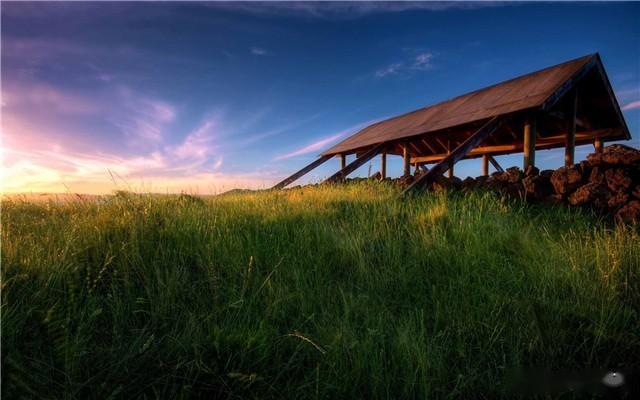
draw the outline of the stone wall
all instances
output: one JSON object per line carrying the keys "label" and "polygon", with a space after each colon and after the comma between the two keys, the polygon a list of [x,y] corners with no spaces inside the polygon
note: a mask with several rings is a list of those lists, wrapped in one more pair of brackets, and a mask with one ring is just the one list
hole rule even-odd
{"label": "stone wall", "polygon": [[[533,166],[524,171],[516,167],[509,168],[504,172],[495,172],[489,176],[471,177],[461,180],[455,177],[450,179],[443,176],[430,185],[432,190],[439,190],[450,188],[461,188],[465,189],[486,188],[498,191],[533,202],[549,204],[559,204],[563,203],[573,206],[588,207],[600,214],[613,216],[617,222],[636,223],[640,221],[640,150],[617,144],[606,146],[601,154],[588,154],[587,159],[569,167],[563,167],[556,170],[546,170],[540,171]],[[395,180],[401,184],[410,184],[416,177],[408,177]]]}

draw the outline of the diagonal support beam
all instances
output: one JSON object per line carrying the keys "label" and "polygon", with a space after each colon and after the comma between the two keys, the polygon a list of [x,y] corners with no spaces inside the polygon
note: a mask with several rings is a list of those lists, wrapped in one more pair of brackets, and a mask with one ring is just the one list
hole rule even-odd
{"label": "diagonal support beam", "polygon": [[344,179],[351,173],[385,149],[386,143],[380,143],[364,153],[355,160],[347,165],[339,171],[330,177],[323,182],[336,182],[340,181]]}
{"label": "diagonal support beam", "polygon": [[488,155],[488,160],[497,171],[502,173],[504,170],[494,157],[490,155]]}
{"label": "diagonal support beam", "polygon": [[475,147],[480,144],[505,121],[496,116],[491,119],[476,131],[460,145],[433,167],[425,174],[421,176],[404,190],[403,195],[412,190],[426,185],[432,182],[446,171],[452,168],[455,163],[460,160]]}
{"label": "diagonal support beam", "polygon": [[332,155],[324,155],[287,178],[275,185],[272,189],[278,190],[283,188],[290,184],[301,177],[317,167],[324,163],[332,157]]}

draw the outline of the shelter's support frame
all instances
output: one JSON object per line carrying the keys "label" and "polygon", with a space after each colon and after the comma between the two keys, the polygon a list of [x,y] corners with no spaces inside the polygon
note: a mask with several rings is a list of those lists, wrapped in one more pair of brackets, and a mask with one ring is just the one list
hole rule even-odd
{"label": "shelter's support frame", "polygon": [[490,155],[488,155],[489,160],[494,167],[498,172],[504,172],[504,170],[494,157]]}
{"label": "shelter's support frame", "polygon": [[483,125],[448,155],[439,162],[425,174],[421,176],[405,189],[404,194],[416,188],[426,185],[431,182],[437,177],[441,175],[447,170],[453,167],[455,163],[463,158],[475,147],[481,143],[499,127],[505,120],[496,116],[491,119]]}
{"label": "shelter's support frame", "polygon": [[523,168],[525,169],[530,166],[535,166],[535,150],[536,146],[537,126],[536,116],[529,116],[526,120],[524,126],[524,153]]}
{"label": "shelter's support frame", "polygon": [[381,168],[380,170],[381,174],[381,178],[382,180],[386,179],[386,151],[385,153],[384,151],[380,153],[381,159]]}
{"label": "shelter's support frame", "polygon": [[[448,176],[448,178],[452,178],[454,175],[454,168],[453,163],[448,170],[447,172]],[[451,144],[449,140],[447,143],[447,154],[448,156],[451,152]]]}
{"label": "shelter's support frame", "polygon": [[410,152],[409,145],[408,143],[404,143],[402,149],[403,147],[403,176],[408,176],[411,174],[410,171]]}
{"label": "shelter's support frame", "polygon": [[595,151],[597,154],[601,154],[603,150],[603,139],[600,137],[596,137],[594,140],[594,147]]}
{"label": "shelter's support frame", "polygon": [[577,95],[577,89],[574,89],[570,95],[570,100],[569,109],[567,115],[567,131],[565,141],[565,166],[569,166],[574,164],[575,145],[576,133],[576,125],[577,103],[578,96]]}
{"label": "shelter's support frame", "polygon": [[346,164],[346,154],[342,153],[341,155],[340,153],[340,169],[341,169],[345,168]]}
{"label": "shelter's support frame", "polygon": [[333,155],[325,155],[320,157],[316,160],[303,168],[292,175],[283,180],[277,184],[272,188],[277,190],[285,187],[306,174],[317,167],[324,163],[333,157]]}
{"label": "shelter's support frame", "polygon": [[[473,149],[466,155],[466,158],[471,158],[480,157],[486,153],[492,156],[515,153],[523,150],[524,144],[521,142],[512,144],[496,145],[480,146]],[[593,143],[596,138],[602,139],[611,136],[617,136],[620,132],[619,128],[608,128],[575,133],[575,141],[580,145],[589,144]],[[536,150],[541,150],[555,148],[564,143],[566,137],[566,133],[562,133],[554,136],[542,137],[536,140]],[[425,163],[435,163],[440,161],[446,157],[447,153],[441,153],[433,155],[416,157],[412,158],[412,162]]]}
{"label": "shelter's support frame", "polygon": [[484,154],[482,157],[482,176],[488,176],[488,170],[489,156],[488,154]]}
{"label": "shelter's support frame", "polygon": [[358,157],[352,162],[348,164],[343,168],[333,175],[325,180],[324,182],[336,182],[344,180],[350,173],[354,171],[368,161],[384,150],[388,143],[381,143],[376,145]]}

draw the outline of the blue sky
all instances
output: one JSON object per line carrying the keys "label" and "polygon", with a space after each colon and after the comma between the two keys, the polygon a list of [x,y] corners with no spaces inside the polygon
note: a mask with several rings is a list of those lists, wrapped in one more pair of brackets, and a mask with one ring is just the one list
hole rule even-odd
{"label": "blue sky", "polygon": [[[594,52],[600,53],[632,134],[631,145],[637,146],[640,126],[640,3],[117,3],[2,3],[2,110],[3,190],[17,192],[65,191],[103,193],[125,186],[139,190],[212,193],[237,187],[265,188],[313,160],[317,154],[369,123],[456,96],[528,72]],[[554,168],[562,164],[561,150],[539,152],[536,160],[541,168]],[[340,162],[334,159],[308,176],[305,181],[316,181],[336,171]],[[478,159],[457,164],[456,175],[463,177],[481,173]],[[498,157],[503,166],[521,165],[521,155]],[[356,171],[361,176],[379,169],[378,159]],[[400,174],[400,160],[390,156],[390,174]],[[593,149],[577,148],[578,160]]]}

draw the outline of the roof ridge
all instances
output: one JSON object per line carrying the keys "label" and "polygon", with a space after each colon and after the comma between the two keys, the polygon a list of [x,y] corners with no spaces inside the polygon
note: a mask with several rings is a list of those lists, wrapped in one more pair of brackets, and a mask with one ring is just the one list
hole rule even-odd
{"label": "roof ridge", "polygon": [[579,57],[534,71],[521,75],[502,81],[462,94],[451,98],[447,99],[407,112],[382,120],[367,126],[360,130],[356,134],[376,125],[422,111],[426,110],[432,107],[447,103],[463,97],[472,95],[479,92],[520,79],[533,75],[568,64],[575,62],[582,59],[586,60],[596,56],[598,52]]}

